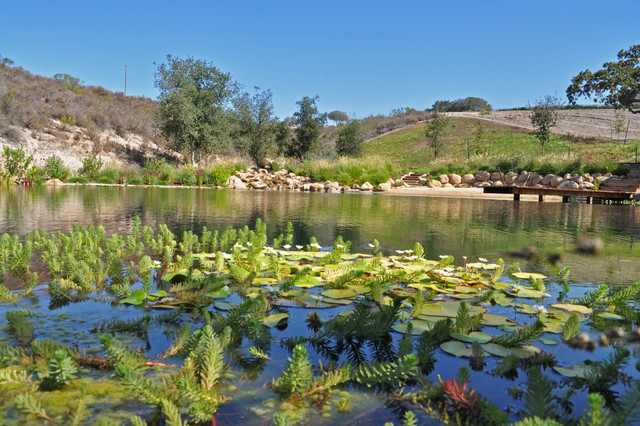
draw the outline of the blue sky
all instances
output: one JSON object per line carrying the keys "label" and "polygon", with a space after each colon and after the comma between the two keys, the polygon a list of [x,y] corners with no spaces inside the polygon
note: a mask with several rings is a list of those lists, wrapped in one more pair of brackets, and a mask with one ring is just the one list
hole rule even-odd
{"label": "blue sky", "polygon": [[475,96],[484,98],[497,109],[524,106],[547,94],[563,95],[573,75],[586,68],[597,69],[606,61],[614,60],[618,51],[640,43],[640,1],[454,1],[321,1],[161,1],[3,1],[0,5],[0,54],[33,73],[49,76],[66,72],[89,84],[121,92],[124,87],[124,65],[128,65],[127,94],[157,97],[153,79],[156,63],[163,63],[167,54],[208,60],[250,90],[255,86],[273,91],[276,114],[282,118],[296,111],[295,102],[305,96],[320,95],[318,106],[322,111],[343,110],[358,117],[387,112],[398,107],[425,109],[438,100]]}

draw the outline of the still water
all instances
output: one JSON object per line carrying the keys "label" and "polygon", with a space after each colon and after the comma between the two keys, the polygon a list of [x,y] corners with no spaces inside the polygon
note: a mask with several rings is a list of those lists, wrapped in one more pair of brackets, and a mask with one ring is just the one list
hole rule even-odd
{"label": "still water", "polygon": [[[0,192],[0,233],[24,234],[37,229],[68,232],[75,225],[102,225],[108,233],[130,233],[135,216],[139,216],[143,224],[154,227],[165,222],[178,235],[187,230],[198,232],[203,228],[222,230],[228,226],[253,226],[258,217],[267,223],[270,239],[284,232],[288,221],[293,223],[296,243],[307,243],[310,236],[316,236],[322,245],[330,245],[339,234],[352,242],[352,251],[367,251],[367,244],[377,239],[384,251],[391,254],[394,250],[412,248],[415,241],[422,243],[429,258],[436,258],[442,254],[452,254],[460,261],[463,255],[471,260],[479,256],[495,259],[502,257],[509,263],[519,261],[524,268],[530,269],[550,267],[546,260],[551,255],[560,255],[558,266],[572,266],[572,280],[588,283],[630,284],[640,279],[640,209],[633,206],[619,206],[549,203],[400,196],[372,194],[323,194],[169,188],[135,188],[67,186],[62,188],[44,187],[29,189],[14,187]],[[579,254],[575,251],[575,242],[578,237],[601,238],[605,247],[599,256]],[[520,259],[512,254],[532,246],[538,254],[531,259]]]}

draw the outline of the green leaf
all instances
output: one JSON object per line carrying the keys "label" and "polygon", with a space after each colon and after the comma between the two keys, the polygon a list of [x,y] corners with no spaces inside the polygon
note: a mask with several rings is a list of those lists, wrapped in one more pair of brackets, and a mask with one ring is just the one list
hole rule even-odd
{"label": "green leaf", "polygon": [[[416,319],[409,322],[413,325],[412,335],[420,335],[425,331],[429,331],[432,329],[434,322],[418,319]],[[400,323],[392,326],[392,330],[405,334],[409,323]]]}
{"label": "green leaf", "polygon": [[448,341],[441,344],[440,348],[445,352],[458,357],[472,357],[472,349],[466,346],[463,342],[457,341]]}
{"label": "green leaf", "polygon": [[279,314],[274,314],[266,317],[262,319],[263,324],[270,328],[276,327],[279,324],[287,320],[288,320],[289,316],[291,316],[287,313],[277,313]]}
{"label": "green leaf", "polygon": [[491,335],[481,332],[474,331],[469,333],[468,335],[453,332],[449,334],[454,339],[469,343],[475,342],[484,343],[491,341],[492,337]]}
{"label": "green leaf", "polygon": [[225,285],[225,286],[220,289],[219,290],[207,293],[208,297],[219,298],[225,298],[231,295],[233,293],[232,292],[229,287]]}
{"label": "green leaf", "polygon": [[543,337],[539,339],[542,343],[549,345],[556,345],[558,342],[556,340],[549,338],[545,338]]}
{"label": "green leaf", "polygon": [[530,280],[535,279],[543,279],[547,278],[546,276],[538,273],[520,272],[516,273],[511,274],[517,278]]}
{"label": "green leaf", "polygon": [[606,312],[602,312],[604,313],[598,313],[597,316],[604,319],[619,320],[625,319],[623,317],[617,314]]}
{"label": "green leaf", "polygon": [[519,324],[515,321],[503,316],[494,314],[488,314],[484,313],[481,320],[481,324],[490,326],[511,325],[516,325]]}
{"label": "green leaf", "polygon": [[120,301],[119,303],[122,304],[141,305],[146,299],[146,293],[142,290],[136,290],[130,295],[126,298]]}
{"label": "green leaf", "polygon": [[572,312],[576,312],[584,314],[589,314],[593,313],[593,309],[582,305],[570,304],[552,304],[551,307],[552,307]]}
{"label": "green leaf", "polygon": [[360,293],[352,289],[349,288],[345,289],[332,289],[323,291],[321,294],[326,297],[334,299],[339,299],[350,298],[355,297],[360,295]]}
{"label": "green leaf", "polygon": [[521,358],[526,358],[540,351],[540,349],[534,346],[524,346],[516,348],[503,346],[493,343],[487,343],[482,346],[483,350],[488,353],[496,356],[503,357],[512,354]]}
{"label": "green leaf", "polygon": [[562,367],[556,366],[552,368],[559,374],[563,376],[572,378],[575,377],[579,377],[584,378],[595,369],[591,366],[583,364],[576,364],[569,367]]}

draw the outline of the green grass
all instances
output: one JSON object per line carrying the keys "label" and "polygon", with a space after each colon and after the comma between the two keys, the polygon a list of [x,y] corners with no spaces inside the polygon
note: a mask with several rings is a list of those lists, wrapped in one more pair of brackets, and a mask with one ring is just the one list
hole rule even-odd
{"label": "green grass", "polygon": [[424,124],[418,124],[367,142],[364,155],[379,155],[402,169],[435,174],[444,173],[460,173],[473,172],[481,169],[496,170],[498,166],[503,171],[519,171],[523,170],[554,173],[615,172],[618,162],[632,161],[638,141],[633,141],[626,145],[611,142],[607,140],[587,139],[564,136],[554,136],[544,149],[546,154],[542,155],[540,144],[533,135],[524,131],[484,121],[485,135],[484,140],[469,152],[467,142],[475,140],[473,134],[479,121],[468,118],[453,118],[450,122],[444,137],[445,147],[436,162],[427,139],[424,135]]}

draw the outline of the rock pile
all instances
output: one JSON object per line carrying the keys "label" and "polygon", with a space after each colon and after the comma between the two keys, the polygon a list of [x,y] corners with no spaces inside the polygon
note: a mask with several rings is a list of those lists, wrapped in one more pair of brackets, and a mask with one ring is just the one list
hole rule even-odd
{"label": "rock pile", "polygon": [[342,186],[337,182],[326,181],[324,182],[312,182],[309,177],[300,176],[285,169],[282,169],[276,172],[270,172],[265,169],[260,169],[256,170],[250,169],[246,172],[238,172],[234,175],[230,176],[225,185],[233,189],[250,189],[283,190],[336,193],[350,191],[389,191],[398,184],[400,186],[404,185],[402,181],[395,182],[392,178],[387,182],[379,184],[376,188],[369,182],[365,182],[361,185],[355,185],[351,187],[347,185]]}

